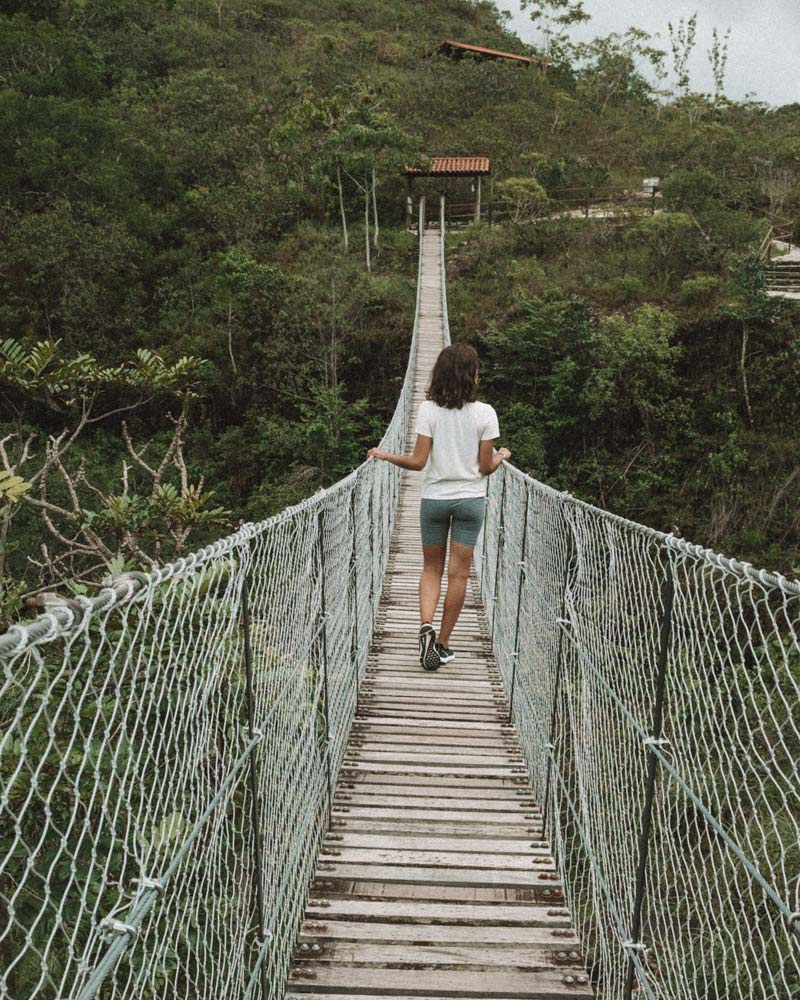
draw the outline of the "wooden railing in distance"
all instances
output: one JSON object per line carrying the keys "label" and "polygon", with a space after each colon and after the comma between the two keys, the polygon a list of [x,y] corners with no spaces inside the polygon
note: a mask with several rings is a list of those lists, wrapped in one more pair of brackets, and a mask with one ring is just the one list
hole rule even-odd
{"label": "wooden railing in distance", "polygon": [[759,249],[758,256],[759,260],[771,263],[774,242],[782,242],[787,244],[790,251],[793,243],[793,221],[784,218],[772,213],[766,213],[771,225]]}

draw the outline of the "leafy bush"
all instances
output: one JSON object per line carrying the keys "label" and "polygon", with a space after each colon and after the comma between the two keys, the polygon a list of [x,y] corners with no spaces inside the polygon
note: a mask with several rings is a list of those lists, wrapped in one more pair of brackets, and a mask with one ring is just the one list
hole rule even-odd
{"label": "leafy bush", "polygon": [[516,223],[531,221],[544,214],[549,203],[549,199],[546,192],[537,179],[530,177],[524,177],[520,178],[512,177],[498,183],[495,187],[501,202],[509,208],[512,221]]}
{"label": "leafy bush", "polygon": [[682,283],[680,293],[681,302],[687,305],[710,305],[715,302],[720,292],[722,284],[721,280],[718,276],[705,274],[685,279]]}

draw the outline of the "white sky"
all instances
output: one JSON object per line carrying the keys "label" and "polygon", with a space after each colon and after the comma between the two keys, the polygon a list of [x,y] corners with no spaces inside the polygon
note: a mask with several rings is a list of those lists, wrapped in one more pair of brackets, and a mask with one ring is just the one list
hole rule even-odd
{"label": "white sky", "polygon": [[[697,41],[690,65],[692,73],[692,90],[711,92],[713,85],[707,54],[714,26],[720,34],[731,27],[725,94],[738,100],[750,93],[760,100],[773,104],[800,103],[800,72],[795,61],[800,48],[800,0],[690,0],[584,0],[585,9],[593,17],[590,22],[573,29],[573,38],[584,41],[635,26],[662,37],[656,44],[670,53],[667,25],[698,12]],[[520,11],[519,0],[497,0],[497,7],[512,13],[510,25],[525,41],[536,42],[536,31],[527,14]]]}

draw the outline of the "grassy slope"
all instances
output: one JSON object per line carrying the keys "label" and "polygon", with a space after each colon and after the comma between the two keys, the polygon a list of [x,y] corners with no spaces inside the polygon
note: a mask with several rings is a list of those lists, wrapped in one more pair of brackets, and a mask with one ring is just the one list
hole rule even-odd
{"label": "grassy slope", "polygon": [[[124,301],[91,333],[100,353],[139,343],[211,356],[216,372],[195,433],[195,472],[204,471],[235,515],[263,516],[354,461],[389,410],[407,333],[414,253],[402,234],[389,232],[373,278],[360,280],[359,197],[348,193],[348,211],[355,227],[347,259],[336,234],[336,207],[331,192],[320,195],[297,162],[284,162],[270,150],[269,132],[300,99],[364,83],[417,139],[421,152],[491,155],[494,180],[531,173],[533,155],[567,163],[574,182],[587,164],[601,167],[617,186],[634,187],[648,174],[668,175],[676,166],[708,169],[718,177],[725,205],[741,208],[741,218],[718,222],[724,253],[686,260],[667,283],[657,277],[643,248],[603,223],[477,230],[453,237],[449,265],[453,334],[480,343],[493,366],[503,368],[491,342],[516,334],[527,300],[546,294],[585,298],[595,323],[612,316],[628,320],[647,303],[675,314],[676,380],[663,428],[625,427],[622,435],[567,444],[547,429],[541,399],[494,398],[501,412],[520,402],[529,412],[508,431],[519,458],[533,472],[581,495],[664,528],[676,523],[695,539],[786,570],[800,563],[800,525],[786,483],[800,454],[793,387],[799,375],[795,309],[766,327],[753,326],[750,344],[752,425],[745,414],[738,364],[741,326],[718,317],[718,306],[737,298],[726,268],[730,251],[747,249],[742,236],[751,210],[763,202],[756,169],[800,131],[800,107],[771,112],[757,106],[679,106],[659,110],[634,86],[607,104],[565,68],[545,74],[502,63],[455,62],[425,55],[444,36],[523,52],[526,46],[505,30],[494,6],[458,0],[349,0],[255,0],[224,5],[222,19],[201,4],[179,18],[165,5],[151,47],[136,43],[130,21],[104,26],[96,38],[118,76],[90,100],[123,110],[122,132],[142,135],[151,147],[154,194],[145,213],[104,203],[106,221],[116,213],[135,241]],[[348,405],[369,398],[372,420],[353,409],[354,446],[321,457],[309,453],[309,387],[331,377],[324,353],[332,325],[343,332],[338,376],[345,384]],[[227,292],[219,276],[219,260],[232,246],[268,268],[275,280],[256,302],[243,298],[235,321],[247,377],[229,379],[225,338]],[[379,194],[384,225],[399,220],[405,192],[401,177],[384,177]],[[709,272],[718,278],[717,290],[697,301],[686,295],[684,279]],[[214,99],[197,115],[195,76],[208,71],[216,77]],[[65,341],[82,347],[80,322],[63,321]],[[495,393],[505,392],[501,374],[486,384]],[[29,328],[39,337],[47,327],[42,317]],[[73,211],[84,195],[77,189],[69,194]],[[17,320],[10,311],[6,333],[15,333]],[[344,307],[336,288],[349,290]]]}
{"label": "grassy slope", "polygon": [[[566,73],[543,75],[511,65],[419,58],[430,44],[445,36],[522,51],[489,11],[461,4],[392,5],[392,18],[385,7],[347,17],[339,4],[326,8],[313,26],[299,17],[292,22],[293,55],[306,64],[300,78],[318,90],[358,78],[366,79],[430,153],[485,154],[492,156],[494,178],[530,173],[530,153],[556,160],[576,157],[602,164],[614,186],[636,188],[647,174],[666,176],[677,167],[711,171],[720,182],[720,205],[728,206],[731,215],[714,220],[720,253],[687,259],[667,283],[655,275],[643,247],[606,223],[551,225],[540,236],[505,228],[453,237],[449,268],[454,336],[486,343],[520,318],[520,301],[548,291],[587,299],[594,317],[631,316],[643,303],[670,310],[677,320],[673,343],[680,348],[667,428],[631,428],[622,444],[587,440],[572,454],[526,448],[524,432],[513,441],[520,455],[533,452],[529,471],[620,512],[668,529],[676,524],[693,539],[787,571],[800,565],[800,520],[784,486],[796,467],[800,451],[791,386],[798,375],[797,306],[787,305],[784,315],[752,333],[748,359],[753,420],[746,417],[739,364],[741,325],[720,317],[720,307],[738,300],[728,269],[735,256],[752,248],[748,220],[766,205],[753,160],[769,160],[800,126],[800,108],[771,111],[759,106],[701,104],[699,113],[680,105],[661,110],[634,95],[600,110]],[[693,295],[682,283],[698,274],[716,276],[717,284],[708,295]],[[402,203],[402,185],[384,185],[385,204]],[[327,65],[309,56],[323,52]],[[510,401],[497,399],[501,412]]]}

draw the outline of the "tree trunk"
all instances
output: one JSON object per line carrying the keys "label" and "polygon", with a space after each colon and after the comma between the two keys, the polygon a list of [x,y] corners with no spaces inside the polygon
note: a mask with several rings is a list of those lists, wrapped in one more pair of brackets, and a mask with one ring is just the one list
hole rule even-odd
{"label": "tree trunk", "polygon": [[341,176],[341,168],[337,162],[337,182],[340,211],[345,249],[349,250],[349,237],[345,212],[343,197],[343,190]]}
{"label": "tree trunk", "polygon": [[227,323],[228,349],[229,355],[232,365],[232,369],[234,373],[238,373],[233,350],[232,331],[232,299],[229,299]]}
{"label": "tree trunk", "polygon": [[377,204],[376,191],[377,182],[376,181],[376,172],[373,166],[372,173],[372,195],[373,211],[374,233],[374,246],[377,252],[379,244],[379,228]]}
{"label": "tree trunk", "polygon": [[740,361],[740,370],[741,374],[744,398],[750,427],[753,428],[754,424],[749,393],[749,388],[746,369],[746,355],[748,339],[748,332],[746,322],[742,322],[742,341]]}
{"label": "tree trunk", "polygon": [[365,243],[366,265],[367,271],[371,273],[370,238],[370,192],[367,178],[365,174],[364,181],[365,207]]}
{"label": "tree trunk", "polygon": [[9,527],[12,515],[12,505],[10,501],[6,501],[3,506],[2,519],[2,523],[0,527],[0,603],[6,588],[5,585],[5,566]]}
{"label": "tree trunk", "polygon": [[336,319],[337,315],[337,291],[335,279],[331,281],[331,293],[332,313],[330,345],[331,373],[331,387],[335,394],[338,390],[338,345]]}

